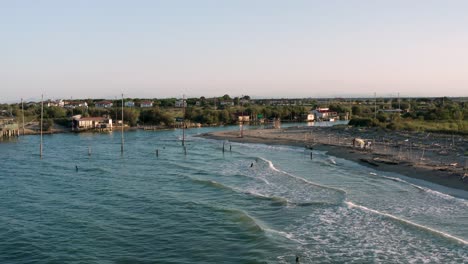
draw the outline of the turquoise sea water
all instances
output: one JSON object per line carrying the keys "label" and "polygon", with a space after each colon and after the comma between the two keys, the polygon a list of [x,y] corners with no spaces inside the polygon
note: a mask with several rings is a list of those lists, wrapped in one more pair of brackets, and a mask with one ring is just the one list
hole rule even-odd
{"label": "turquoise sea water", "polygon": [[[447,194],[445,189],[417,183],[399,175],[379,172],[352,162],[329,156],[322,152],[314,152],[314,160],[304,148],[225,142],[226,152],[222,152],[223,142],[200,138],[193,135],[219,129],[188,129],[187,155],[180,144],[181,130],[125,132],[125,154],[120,154],[120,133],[100,134],[59,134],[44,136],[44,158],[39,160],[39,136],[26,136],[17,141],[0,145],[0,263],[294,263],[296,254],[303,263],[468,263],[468,204],[466,191],[455,195]],[[154,153],[159,148],[159,157]]]}

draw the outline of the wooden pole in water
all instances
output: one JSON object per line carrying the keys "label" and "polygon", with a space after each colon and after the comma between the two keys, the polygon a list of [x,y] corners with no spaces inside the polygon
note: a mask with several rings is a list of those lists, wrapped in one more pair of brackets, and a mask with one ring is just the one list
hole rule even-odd
{"label": "wooden pole in water", "polygon": [[[182,146],[185,146],[185,117],[186,113],[185,104],[185,95],[184,93],[182,101],[183,109],[183,133],[182,142]],[[184,148],[185,150],[185,147]]]}
{"label": "wooden pole in water", "polygon": [[[241,107],[242,111],[241,116],[242,114],[241,120],[241,124],[240,137],[243,138],[243,133],[244,117],[244,112],[243,103],[241,102]],[[242,99],[243,95],[242,94],[241,101]]]}
{"label": "wooden pole in water", "polygon": [[187,155],[187,150],[185,145],[184,148],[184,155]]}
{"label": "wooden pole in water", "polygon": [[92,147],[88,146],[88,156],[91,156],[91,148]]}
{"label": "wooden pole in water", "polygon": [[121,102],[122,100],[121,112],[122,116],[121,129],[121,153],[123,156],[124,148],[124,111],[123,107],[124,105],[123,98],[123,94],[122,92],[122,97]]}
{"label": "wooden pole in water", "polygon": [[25,133],[24,118],[24,107],[23,98],[21,98],[22,114],[22,127],[23,137]]}
{"label": "wooden pole in water", "polygon": [[40,134],[40,157],[42,160],[43,154],[43,93],[41,96],[41,112]]}
{"label": "wooden pole in water", "polygon": [[160,156],[159,155],[159,151],[160,150],[156,149],[156,157]]}
{"label": "wooden pole in water", "polygon": [[222,152],[224,153],[225,151],[225,142],[223,142]]}

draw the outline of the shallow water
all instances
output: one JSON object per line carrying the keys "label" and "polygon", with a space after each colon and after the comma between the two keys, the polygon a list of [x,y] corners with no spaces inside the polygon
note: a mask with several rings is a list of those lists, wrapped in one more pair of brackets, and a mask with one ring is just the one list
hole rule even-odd
{"label": "shallow water", "polygon": [[[40,160],[38,154],[39,136],[27,136],[14,143],[0,144],[0,213],[0,263],[293,263],[297,254],[303,263],[408,263],[468,263],[468,200],[449,195],[440,189],[417,184],[400,175],[382,173],[355,163],[329,156],[322,152],[314,152],[313,161],[303,148],[225,142],[225,153],[221,150],[224,142],[189,136],[186,156],[180,142],[181,131],[171,131],[139,131],[125,133],[125,154],[120,154],[120,133],[100,134],[60,134],[44,136],[44,158]],[[194,129],[187,132],[192,135],[218,129]]]}

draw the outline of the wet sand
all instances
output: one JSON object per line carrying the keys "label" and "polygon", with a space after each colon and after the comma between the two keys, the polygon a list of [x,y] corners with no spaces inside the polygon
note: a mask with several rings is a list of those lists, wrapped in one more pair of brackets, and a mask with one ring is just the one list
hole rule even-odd
{"label": "wet sand", "polygon": [[[241,138],[238,131],[227,131],[207,133],[200,136],[208,138],[243,143],[256,143],[272,145],[288,145],[309,148],[325,151],[330,155],[357,162],[363,165],[382,171],[398,173],[410,177],[420,179],[448,187],[468,191],[468,175],[464,167],[464,158],[452,145],[452,149],[440,147],[439,141],[446,139],[438,135],[425,135],[402,133],[396,133],[389,134],[385,131],[364,131],[352,128],[316,127],[295,127],[284,129],[261,129],[245,130]],[[372,141],[372,149],[361,149],[352,145],[352,140],[356,134],[361,135],[367,141]],[[457,138],[457,142],[461,142],[460,152],[464,150],[467,138]],[[407,141],[416,142],[408,145]],[[464,181],[460,179],[465,175]],[[453,143],[456,140],[452,137]],[[379,138],[383,138],[380,143]]]}

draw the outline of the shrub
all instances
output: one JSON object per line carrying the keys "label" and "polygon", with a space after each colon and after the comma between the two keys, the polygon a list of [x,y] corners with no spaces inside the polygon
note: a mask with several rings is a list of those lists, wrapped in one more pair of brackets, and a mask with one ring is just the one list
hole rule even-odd
{"label": "shrub", "polygon": [[353,118],[349,121],[349,125],[359,127],[374,127],[379,125],[377,121],[378,120],[376,120],[369,118]]}

